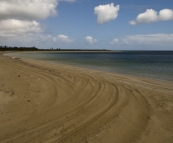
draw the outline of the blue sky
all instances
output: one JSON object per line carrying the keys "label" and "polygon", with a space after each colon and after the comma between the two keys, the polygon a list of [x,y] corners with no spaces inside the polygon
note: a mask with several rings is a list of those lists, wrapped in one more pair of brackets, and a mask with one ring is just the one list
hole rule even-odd
{"label": "blue sky", "polygon": [[39,48],[53,48],[92,49],[130,50],[173,50],[173,0],[147,0],[143,1],[135,0],[82,0],[32,0],[25,1],[21,0],[12,0],[8,1],[4,0],[0,0],[0,23],[0,45],[17,46],[35,46]]}

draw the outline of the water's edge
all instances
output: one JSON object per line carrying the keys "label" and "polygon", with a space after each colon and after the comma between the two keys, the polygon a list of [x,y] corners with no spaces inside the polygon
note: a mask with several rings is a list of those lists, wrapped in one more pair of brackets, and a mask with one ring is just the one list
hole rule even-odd
{"label": "water's edge", "polygon": [[156,53],[138,52],[139,53],[131,52],[120,53],[110,52],[103,53],[95,52],[93,53],[91,52],[41,52],[17,52],[13,53],[3,54],[6,56],[13,56],[23,58],[28,58],[32,59],[43,60],[56,63],[85,68],[95,70],[103,71],[111,73],[117,73],[127,75],[137,76],[138,77],[154,79],[164,81],[173,81],[173,52],[160,53]]}

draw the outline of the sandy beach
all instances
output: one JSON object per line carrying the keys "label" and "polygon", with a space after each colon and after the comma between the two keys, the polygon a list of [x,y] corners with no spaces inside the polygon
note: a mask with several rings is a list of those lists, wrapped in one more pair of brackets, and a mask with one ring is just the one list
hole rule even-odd
{"label": "sandy beach", "polygon": [[173,143],[173,83],[169,82],[130,76],[97,71],[76,67],[64,65],[29,59],[12,59],[1,54],[0,57],[0,143]]}

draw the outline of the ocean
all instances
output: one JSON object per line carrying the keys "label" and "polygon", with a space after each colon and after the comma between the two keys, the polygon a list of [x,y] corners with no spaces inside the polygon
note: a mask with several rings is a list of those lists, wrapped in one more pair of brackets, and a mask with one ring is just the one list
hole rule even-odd
{"label": "ocean", "polygon": [[99,70],[116,73],[126,74],[139,76],[158,79],[161,80],[173,81],[173,51],[118,51],[114,52],[20,52],[10,53],[6,55],[23,58],[22,57],[35,59],[51,61],[55,62],[60,63],[88,68],[92,69]]}

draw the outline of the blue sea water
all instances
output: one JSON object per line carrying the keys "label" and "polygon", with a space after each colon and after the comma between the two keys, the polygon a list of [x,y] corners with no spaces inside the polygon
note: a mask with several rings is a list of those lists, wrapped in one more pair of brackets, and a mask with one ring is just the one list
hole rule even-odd
{"label": "blue sea water", "polygon": [[164,80],[173,81],[173,51],[122,51],[118,52],[29,52],[13,53],[8,55],[19,57],[33,58],[34,59],[45,60],[57,62],[67,64],[80,66],[82,67],[105,71],[119,73],[134,75],[145,77],[154,78]]}

